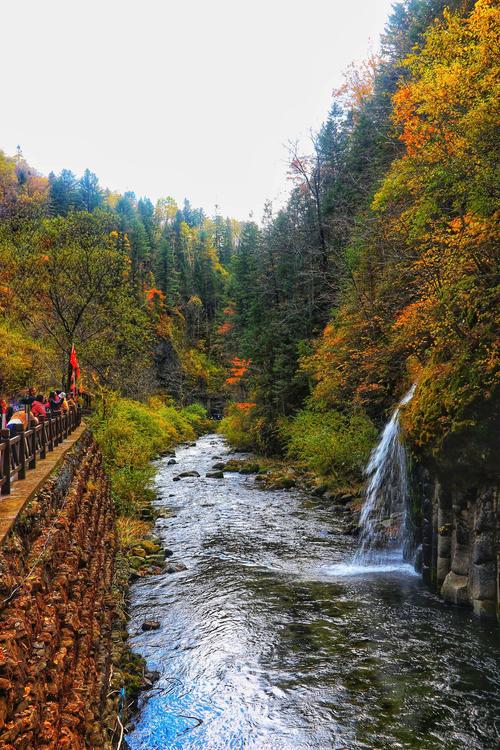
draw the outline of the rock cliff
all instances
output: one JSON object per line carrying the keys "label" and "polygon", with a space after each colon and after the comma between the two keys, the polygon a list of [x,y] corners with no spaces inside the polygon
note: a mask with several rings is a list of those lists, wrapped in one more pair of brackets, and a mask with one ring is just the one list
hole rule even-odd
{"label": "rock cliff", "polygon": [[447,601],[456,604],[471,606],[478,616],[496,616],[500,621],[500,497],[499,488],[493,484],[468,487],[453,484],[449,477],[439,479],[424,471],[419,472],[417,495],[420,518],[419,524],[422,544],[421,566],[423,578]]}

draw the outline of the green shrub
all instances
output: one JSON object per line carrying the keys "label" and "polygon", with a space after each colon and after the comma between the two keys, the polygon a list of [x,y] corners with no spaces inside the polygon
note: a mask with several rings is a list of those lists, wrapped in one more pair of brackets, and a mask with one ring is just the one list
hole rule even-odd
{"label": "green shrub", "polygon": [[198,435],[209,429],[213,425],[207,414],[207,410],[201,405],[197,403],[194,403],[183,408],[180,413],[191,425]]}
{"label": "green shrub", "polygon": [[335,411],[329,411],[322,413],[309,410],[304,410],[281,426],[282,436],[287,446],[287,453],[290,458],[297,459],[312,471],[324,476],[331,476],[338,481],[359,480],[377,436],[377,430],[369,418],[364,413],[356,413],[348,415]]}
{"label": "green shrub", "polygon": [[173,448],[177,443],[193,439],[209,426],[205,410],[199,405],[192,405],[180,411],[158,398],[152,399],[146,404],[107,393],[97,404],[91,423],[95,437],[101,448],[111,480],[113,495],[118,514],[132,517],[138,515],[154,496],[150,486],[155,472],[150,462],[161,453]]}
{"label": "green shrub", "polygon": [[154,493],[151,487],[151,483],[154,477],[155,471],[152,466],[148,465],[141,468],[135,468],[130,466],[118,468],[108,468],[111,478],[113,498],[115,503],[116,510],[119,516],[134,517],[140,513],[141,508],[146,507],[149,502],[154,498]]}
{"label": "green shrub", "polygon": [[258,435],[259,425],[259,421],[255,414],[255,408],[240,404],[233,404],[228,407],[225,417],[221,420],[218,431],[223,434],[231,445],[236,449],[243,451],[251,450],[258,448],[259,442]]}

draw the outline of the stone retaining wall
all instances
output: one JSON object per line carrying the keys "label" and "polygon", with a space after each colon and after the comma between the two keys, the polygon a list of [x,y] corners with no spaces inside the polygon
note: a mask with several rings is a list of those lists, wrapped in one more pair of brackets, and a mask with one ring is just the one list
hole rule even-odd
{"label": "stone retaining wall", "polygon": [[26,508],[0,552],[0,750],[14,750],[102,748],[106,745],[102,717],[108,691],[110,673],[111,631],[114,608],[111,590],[115,547],[114,516],[109,484],[103,468],[102,457],[90,434],[86,432],[67,456],[58,473],[50,478]]}

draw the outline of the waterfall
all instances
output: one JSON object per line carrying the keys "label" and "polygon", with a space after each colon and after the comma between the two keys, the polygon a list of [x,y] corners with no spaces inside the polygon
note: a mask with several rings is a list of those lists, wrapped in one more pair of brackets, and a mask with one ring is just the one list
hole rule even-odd
{"label": "waterfall", "polygon": [[377,564],[403,562],[410,541],[410,519],[408,497],[408,483],[406,450],[401,436],[400,419],[400,411],[413,397],[416,387],[415,383],[399,403],[384,429],[377,445],[372,452],[365,471],[367,479],[366,496],[360,518],[360,547],[355,556],[355,562]]}

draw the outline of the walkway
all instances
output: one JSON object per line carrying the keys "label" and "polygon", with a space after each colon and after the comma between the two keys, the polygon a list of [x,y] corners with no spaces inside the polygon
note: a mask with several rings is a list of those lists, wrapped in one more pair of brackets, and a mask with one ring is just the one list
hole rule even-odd
{"label": "walkway", "polygon": [[12,482],[11,494],[0,496],[0,546],[10,532],[23,509],[39,490],[53,471],[61,464],[64,457],[86,429],[86,425],[81,424],[61,443],[52,451],[47,453],[47,457],[37,463],[36,468],[27,472],[25,480]]}

